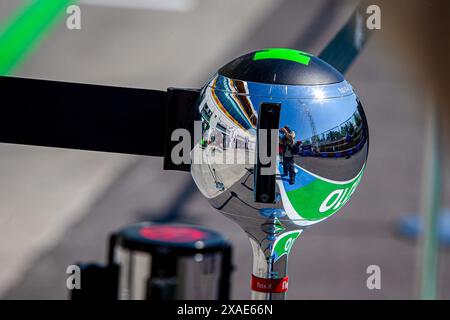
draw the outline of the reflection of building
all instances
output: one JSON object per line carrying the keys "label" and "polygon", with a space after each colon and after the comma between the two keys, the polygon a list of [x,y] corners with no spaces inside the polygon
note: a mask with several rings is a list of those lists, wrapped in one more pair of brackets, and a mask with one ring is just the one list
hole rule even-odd
{"label": "reflection of building", "polygon": [[[213,87],[210,94],[207,94],[206,98],[200,106],[200,111],[202,118],[203,132],[209,132],[209,137],[203,136],[203,146],[212,145],[224,150],[231,148],[240,149],[246,149],[255,150],[254,136],[249,132],[255,129],[257,120],[256,113],[250,100],[247,96],[236,94],[227,94],[220,90],[215,90]],[[234,92],[242,93],[243,91],[247,90],[244,83],[240,81],[228,80],[226,85],[234,88]]]}
{"label": "reflection of building", "polygon": [[300,155],[305,156],[336,157],[350,156],[360,150],[367,140],[367,133],[364,129],[362,118],[357,110],[353,115],[345,121],[339,125],[320,134],[308,138],[301,144]]}
{"label": "reflection of building", "polygon": [[[248,95],[247,83],[241,81],[222,78],[219,80],[216,78],[212,83],[211,97],[214,101],[216,106],[238,126],[245,130],[248,130],[252,128],[256,128],[257,120],[256,112]],[[215,89],[216,81],[221,81],[222,81],[220,88],[225,88],[227,92]]]}

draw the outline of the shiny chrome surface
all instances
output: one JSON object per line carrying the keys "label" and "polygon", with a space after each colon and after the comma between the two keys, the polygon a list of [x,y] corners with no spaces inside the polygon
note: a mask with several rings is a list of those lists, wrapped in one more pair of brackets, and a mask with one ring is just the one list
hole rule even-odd
{"label": "shiny chrome surface", "polygon": [[[294,86],[261,84],[228,79],[217,75],[203,90],[199,108],[202,115],[203,129],[203,141],[194,147],[202,154],[201,164],[194,161],[191,172],[199,188],[215,208],[242,224],[246,224],[243,219],[256,219],[261,221],[275,216],[289,227],[304,227],[319,222],[335,213],[347,202],[360,180],[366,161],[368,150],[368,133],[367,124],[362,107],[351,86],[345,81],[337,84],[317,86]],[[255,203],[253,191],[257,119],[259,105],[266,102],[281,104],[280,128],[285,128],[291,132],[291,136],[280,130],[279,153],[277,160],[277,190],[279,201],[273,204]]]}
{"label": "shiny chrome surface", "polygon": [[[203,88],[198,106],[202,117],[202,140],[193,149],[194,161],[191,167],[191,173],[200,190],[212,206],[239,224],[250,237],[254,254],[254,275],[266,278],[280,278],[286,274],[287,255],[293,243],[304,228],[324,220],[337,212],[350,199],[361,179],[367,161],[369,137],[367,122],[360,102],[349,83],[345,81],[336,84],[309,86],[272,85],[234,80],[217,75]],[[262,103],[281,103],[276,170],[276,201],[272,203],[256,202],[254,196],[254,173],[257,145],[258,111]],[[254,298],[265,298],[284,297],[284,294],[268,294],[254,293]],[[287,239],[291,242],[289,248],[284,248],[285,254],[281,254],[277,244]],[[298,232],[292,237],[294,231]]]}

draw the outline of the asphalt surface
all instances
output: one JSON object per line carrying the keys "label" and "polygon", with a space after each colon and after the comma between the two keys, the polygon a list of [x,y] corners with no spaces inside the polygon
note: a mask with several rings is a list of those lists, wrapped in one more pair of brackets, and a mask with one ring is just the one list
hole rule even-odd
{"label": "asphalt surface", "polygon": [[[230,238],[234,246],[233,298],[249,298],[248,288],[251,250],[247,238],[239,227],[213,210],[196,189],[188,173],[162,172],[162,159],[96,153],[1,145],[0,150],[0,206],[1,210],[0,291],[6,299],[63,299],[68,296],[65,287],[66,267],[76,261],[104,260],[106,252],[106,237],[112,231],[133,222],[151,220],[197,223],[217,229]],[[405,299],[417,297],[417,249],[414,243],[399,237],[394,230],[396,220],[405,214],[419,211],[421,189],[420,182],[422,166],[423,110],[426,96],[411,79],[406,66],[381,45],[379,35],[375,36],[346,77],[360,94],[368,119],[371,139],[368,165],[361,185],[350,202],[336,216],[305,231],[294,247],[289,260],[290,288],[288,298],[361,299]],[[40,48],[22,68],[19,75],[39,78],[164,89],[169,86],[199,87],[212,72],[235,56],[253,49],[268,47],[295,47],[317,53],[333,35],[349,15],[352,6],[351,2],[323,1],[249,1],[235,9],[240,1],[202,1],[193,11],[182,13],[84,7],[82,31],[68,31],[60,27]],[[440,298],[450,298],[450,255],[448,250],[441,250],[439,292]],[[368,265],[380,265],[382,278],[382,290],[368,290],[366,286]]]}
{"label": "asphalt surface", "polygon": [[349,157],[336,158],[306,157],[295,156],[294,159],[296,164],[305,169],[320,176],[331,180],[340,181],[348,181],[358,175],[364,165],[365,156],[367,151],[365,148]]}

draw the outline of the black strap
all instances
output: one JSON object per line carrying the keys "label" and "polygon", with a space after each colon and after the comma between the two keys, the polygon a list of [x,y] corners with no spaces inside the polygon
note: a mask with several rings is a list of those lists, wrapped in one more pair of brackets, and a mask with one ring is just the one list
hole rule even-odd
{"label": "black strap", "polygon": [[[199,119],[192,105],[199,95],[198,90],[174,89],[169,96],[165,91],[106,86],[6,77],[0,77],[0,142],[88,150],[154,156],[169,156],[170,149],[176,142],[170,141],[170,129],[180,126],[192,131],[192,120]],[[344,73],[362,50],[371,32],[365,26],[365,14],[366,3],[364,1],[336,36],[321,53],[319,57],[331,64]],[[167,158],[165,164],[165,169],[188,170],[189,164],[175,165]],[[182,123],[173,117],[180,117],[180,110]],[[188,110],[193,110],[191,115]]]}
{"label": "black strap", "polygon": [[0,105],[0,142],[110,152],[154,156],[163,156],[166,133],[166,116],[167,93],[163,91],[72,83],[8,77],[0,77],[1,100]]}
{"label": "black strap", "polygon": [[167,117],[164,162],[164,170],[190,171],[190,154],[187,155],[188,163],[174,164],[171,154],[173,149],[180,141],[173,141],[171,136],[174,131],[178,129],[183,129],[189,132],[190,137],[189,141],[189,151],[194,148],[194,147],[197,142],[195,138],[199,139],[201,137],[195,137],[195,121],[200,121],[201,117],[198,108],[196,108],[196,103],[200,96],[200,89],[190,89],[168,88],[167,105]]}

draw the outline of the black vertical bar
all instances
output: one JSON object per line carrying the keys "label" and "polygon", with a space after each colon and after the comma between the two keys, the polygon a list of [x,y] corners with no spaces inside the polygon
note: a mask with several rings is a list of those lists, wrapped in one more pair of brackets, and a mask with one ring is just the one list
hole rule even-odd
{"label": "black vertical bar", "polygon": [[110,235],[108,245],[107,260],[107,264],[109,265],[113,265],[115,262],[115,249],[117,242],[117,234],[113,233],[115,234]]}
{"label": "black vertical bar", "polygon": [[226,244],[222,250],[222,258],[221,273],[219,281],[219,285],[218,300],[230,300],[231,282],[231,274],[233,270],[232,257],[232,248],[230,244]]}
{"label": "black vertical bar", "polygon": [[152,254],[151,270],[151,274],[147,284],[146,300],[175,300],[177,291],[177,272],[178,258],[179,257],[165,254]]}
{"label": "black vertical bar", "polygon": [[164,163],[164,170],[190,171],[190,163],[174,164],[171,157],[171,152],[174,146],[180,142],[176,141],[171,141],[171,136],[174,130],[179,129],[186,129],[190,134],[191,142],[191,150],[197,141],[194,140],[194,122],[201,119],[198,109],[196,107],[196,103],[200,95],[200,90],[196,89],[186,89],[168,88],[166,115],[167,123],[167,130],[165,138]]}
{"label": "black vertical bar", "polygon": [[[278,136],[272,138],[272,129],[278,129],[280,116],[281,104],[275,103],[262,103],[259,112],[257,136],[257,162],[255,166],[254,189],[255,201],[265,203],[275,203],[276,163],[277,150],[271,150],[271,143],[272,139],[276,139]],[[261,130],[266,130],[267,132],[266,136],[267,140],[263,142],[267,145],[267,156],[270,156],[271,161],[267,164],[261,163],[261,159],[260,144],[263,143],[259,140]],[[262,168],[271,168],[271,164],[274,168],[273,173],[269,174],[262,174]]]}

